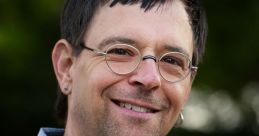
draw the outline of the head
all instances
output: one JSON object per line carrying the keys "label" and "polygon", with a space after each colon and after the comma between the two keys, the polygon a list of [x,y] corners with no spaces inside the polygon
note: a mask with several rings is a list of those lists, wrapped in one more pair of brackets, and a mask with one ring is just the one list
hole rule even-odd
{"label": "head", "polygon": [[[61,38],[54,47],[52,56],[53,64],[60,89],[58,92],[57,109],[58,117],[64,121],[66,125],[66,133],[73,135],[135,135],[139,134],[144,135],[166,135],[174,125],[184,105],[188,99],[194,77],[197,72],[193,71],[180,81],[172,83],[167,81],[162,78],[156,62],[151,59],[146,59],[140,62],[137,68],[130,73],[121,75],[113,72],[108,66],[104,57],[88,50],[85,50],[82,44],[93,49],[104,51],[111,45],[117,43],[131,45],[138,50],[141,56],[145,56],[149,55],[154,56],[158,59],[164,54],[170,51],[168,48],[183,52],[190,59],[193,66],[197,66],[203,55],[207,31],[207,27],[205,14],[198,0],[144,0],[140,1],[134,0],[68,0],[65,6],[61,19]],[[138,111],[144,111],[149,113],[142,113]]]}

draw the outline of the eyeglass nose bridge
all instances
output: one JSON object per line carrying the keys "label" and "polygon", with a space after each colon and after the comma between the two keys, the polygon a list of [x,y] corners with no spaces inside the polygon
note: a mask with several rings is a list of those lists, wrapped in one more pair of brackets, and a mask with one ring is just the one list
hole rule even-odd
{"label": "eyeglass nose bridge", "polygon": [[155,61],[156,62],[157,62],[157,58],[154,56],[150,55],[146,55],[145,57],[144,55],[142,59],[143,61],[147,59],[151,59]]}

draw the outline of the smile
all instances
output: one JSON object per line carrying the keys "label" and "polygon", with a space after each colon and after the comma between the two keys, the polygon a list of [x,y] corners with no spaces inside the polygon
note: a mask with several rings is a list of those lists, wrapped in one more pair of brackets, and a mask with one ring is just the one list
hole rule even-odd
{"label": "smile", "polygon": [[124,103],[120,102],[119,105],[120,107],[124,108],[138,112],[145,113],[151,113],[152,110],[150,109],[146,109],[148,108],[141,107],[127,103]]}
{"label": "smile", "polygon": [[122,108],[136,112],[143,113],[155,113],[159,111],[157,110],[153,109],[137,105],[128,103],[127,102],[113,101],[116,105]]}

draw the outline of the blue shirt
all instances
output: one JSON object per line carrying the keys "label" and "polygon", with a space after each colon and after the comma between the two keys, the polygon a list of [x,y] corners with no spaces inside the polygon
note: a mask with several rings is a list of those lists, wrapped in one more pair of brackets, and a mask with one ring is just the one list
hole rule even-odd
{"label": "blue shirt", "polygon": [[41,128],[38,134],[38,136],[63,136],[64,134],[64,129],[58,128]]}

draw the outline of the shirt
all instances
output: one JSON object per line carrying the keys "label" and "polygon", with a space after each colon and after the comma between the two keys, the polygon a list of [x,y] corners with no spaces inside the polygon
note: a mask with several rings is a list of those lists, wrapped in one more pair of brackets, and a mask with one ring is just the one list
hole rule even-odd
{"label": "shirt", "polygon": [[58,128],[41,128],[38,134],[38,136],[63,136],[64,134],[64,129]]}

